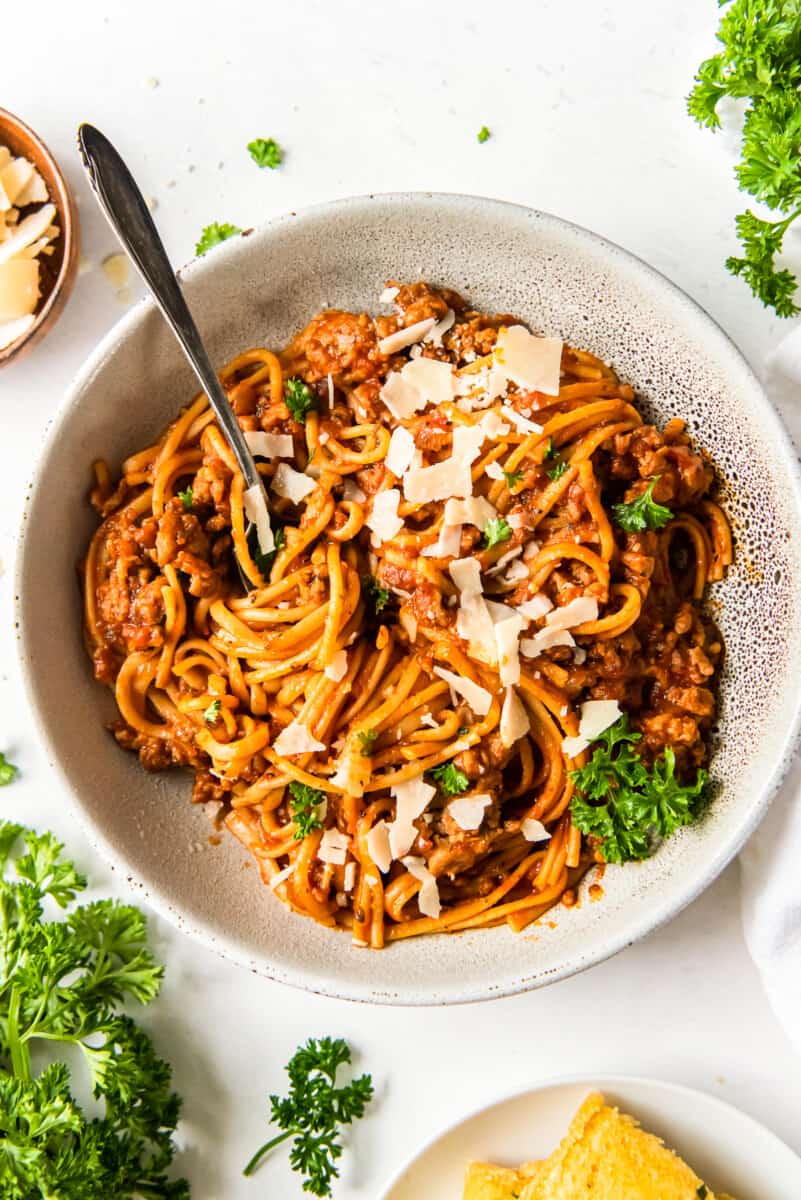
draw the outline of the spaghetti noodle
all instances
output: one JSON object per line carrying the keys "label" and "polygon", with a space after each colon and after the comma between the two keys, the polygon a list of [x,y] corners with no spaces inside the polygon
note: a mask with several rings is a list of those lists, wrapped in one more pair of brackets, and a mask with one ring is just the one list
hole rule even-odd
{"label": "spaghetti noodle", "polygon": [[[661,432],[642,421],[631,388],[597,357],[549,339],[533,338],[515,319],[474,313],[456,293],[417,284],[392,289],[392,316],[323,311],[281,353],[250,349],[225,366],[220,379],[256,455],[270,498],[273,550],[248,523],[242,477],[204,396],[197,397],[153,444],[126,459],[116,485],[105,463],[96,463],[92,500],[102,520],[83,563],[86,635],[97,678],[113,688],[120,715],[114,735],[152,770],[182,765],[195,771],[194,800],[216,802],[226,827],[253,853],[265,882],[292,908],[371,947],[418,934],[502,924],[519,931],[557,902],[575,903],[575,885],[600,854],[571,823],[572,769],[586,762],[578,718],[587,700],[618,700],[642,735],[640,751],[647,759],[671,744],[681,773],[703,764],[715,703],[711,687],[723,646],[699,605],[707,581],[720,580],[732,557],[728,524],[709,494],[714,477],[675,419]],[[655,501],[671,508],[664,528],[626,532],[614,521],[613,505],[641,498],[649,484]],[[253,585],[243,596],[234,554]]]}

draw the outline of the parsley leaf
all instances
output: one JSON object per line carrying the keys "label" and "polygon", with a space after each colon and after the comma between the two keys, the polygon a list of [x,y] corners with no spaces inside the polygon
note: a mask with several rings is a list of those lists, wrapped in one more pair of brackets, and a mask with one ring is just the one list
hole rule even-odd
{"label": "parsley leaf", "polygon": [[361,755],[364,757],[370,757],[374,746],[378,736],[377,730],[372,729],[357,732],[357,736],[361,746]]}
{"label": "parsley leaf", "polygon": [[196,255],[202,255],[210,249],[237,234],[242,232],[240,228],[230,223],[215,223],[206,226],[203,230],[200,238],[196,244],[195,251]]}
{"label": "parsley leaf", "polygon": [[617,524],[626,532],[638,532],[646,529],[655,530],[662,528],[674,517],[671,510],[653,500],[653,491],[660,476],[654,476],[643,492],[633,501],[612,505],[613,516]]}
{"label": "parsley leaf", "polygon": [[483,532],[483,547],[488,549],[509,539],[512,535],[512,529],[504,517],[497,517],[489,520],[485,526]]}
{"label": "parsley leaf", "polygon": [[597,838],[605,861],[615,863],[644,859],[653,852],[655,839],[667,839],[680,827],[693,823],[704,811],[708,776],[700,769],[693,784],[683,785],[675,778],[675,754],[672,747],[666,747],[663,755],[649,770],[634,747],[642,735],[631,729],[626,714],[596,739],[592,758],[585,766],[570,773],[577,789],[570,803],[573,823],[582,832]]}
{"label": "parsley leaf", "polygon": [[781,316],[792,316],[801,311],[793,299],[798,281],[789,269],[776,269],[775,258],[781,251],[786,230],[801,214],[801,57],[798,52],[801,35],[801,10],[796,0],[733,0],[721,0],[726,7],[717,36],[723,50],[701,64],[695,78],[696,84],[688,99],[688,112],[701,126],[714,130],[720,127],[719,102],[726,96],[747,101],[742,130],[741,160],[735,171],[740,188],[771,208],[781,210],[787,215],[775,222],[763,221],[748,210],[736,219],[736,228],[745,254],[727,258],[727,269],[747,282],[756,296]]}
{"label": "parsley leaf", "polygon": [[290,797],[290,806],[295,824],[294,839],[301,840],[314,830],[321,828],[323,824],[320,813],[321,806],[325,800],[325,795],[322,791],[298,781],[292,780],[289,785]]}
{"label": "parsley leaf", "polygon": [[193,506],[193,490],[191,485],[184,490],[177,492],[177,496],[180,500],[185,510],[190,511]]}
{"label": "parsley leaf", "polygon": [[436,781],[443,794],[449,796],[465,792],[469,785],[469,779],[462,771],[457,768],[453,760],[449,760],[431,769],[429,773]]}
{"label": "parsley leaf", "polygon": [[300,423],[305,423],[308,413],[317,410],[317,398],[311,387],[298,377],[289,377],[285,382],[285,402],[293,418]]}
{"label": "parsley leaf", "polygon": [[503,473],[504,478],[507,488],[511,490],[523,480],[523,471],[512,472],[508,472],[504,470]]}
{"label": "parsley leaf", "polygon": [[387,605],[390,599],[390,592],[380,584],[373,576],[364,576],[362,579],[362,592],[376,615],[380,614]]}
{"label": "parsley leaf", "polygon": [[547,447],[542,457],[542,462],[554,458],[558,455],[558,451],[554,443],[553,437],[549,436]]}
{"label": "parsley leaf", "polygon": [[277,142],[272,138],[266,139],[258,138],[248,143],[247,148],[251,157],[260,168],[276,169],[283,160],[283,151]]}
{"label": "parsley leaf", "polygon": [[[136,1197],[188,1200],[188,1183],[167,1179],[175,1148],[172,1140],[181,1102],[170,1090],[170,1066],[158,1057],[147,1035],[119,1009],[132,1001],[147,1005],[158,993],[163,971],[147,948],[145,917],[138,908],[107,899],[75,906],[76,895],[87,886],[51,833],[38,834],[3,821],[0,825],[0,1094],[0,1194],[10,1200],[35,1200],[44,1196],[68,1200],[131,1200]],[[58,1060],[36,1074],[32,1052],[45,1041],[51,1049],[60,1042],[78,1053],[97,1103],[97,1113],[90,1119],[72,1095],[70,1068]],[[68,911],[61,920],[46,921],[44,905],[48,898]],[[12,853],[20,847],[24,852],[13,862]]]}
{"label": "parsley leaf", "polygon": [[8,760],[3,752],[0,752],[0,786],[5,786],[11,783],[16,777],[18,773],[18,768]]}
{"label": "parsley leaf", "polygon": [[291,1168],[304,1176],[303,1190],[317,1197],[330,1197],[332,1182],[339,1174],[336,1163],[343,1153],[338,1128],[363,1117],[367,1106],[373,1096],[372,1077],[368,1074],[362,1075],[343,1087],[336,1088],[336,1078],[339,1067],[351,1063],[351,1052],[345,1040],[327,1038],[311,1039],[296,1051],[286,1068],[290,1083],[287,1097],[270,1096],[271,1122],[283,1131],[266,1142],[256,1153],[244,1169],[245,1176],[252,1175],[266,1154],[276,1146],[290,1138],[294,1138],[290,1156]]}
{"label": "parsley leaf", "polygon": [[214,724],[219,718],[221,710],[221,699],[214,699],[209,705],[203,713],[203,719],[206,724]]}
{"label": "parsley leaf", "polygon": [[481,144],[485,143],[491,136],[491,130],[485,125],[483,125],[477,135],[477,141]]}
{"label": "parsley leaf", "polygon": [[555,481],[562,477],[568,469],[568,463],[564,460],[560,460],[553,468],[546,469],[546,473],[551,480]]}

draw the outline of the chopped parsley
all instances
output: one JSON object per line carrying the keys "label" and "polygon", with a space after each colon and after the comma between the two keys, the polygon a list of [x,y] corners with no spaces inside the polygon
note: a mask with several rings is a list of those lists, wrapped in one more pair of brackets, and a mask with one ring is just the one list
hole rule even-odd
{"label": "chopped parsley", "polygon": [[779,214],[777,221],[761,220],[750,209],[738,215],[734,223],[744,254],[726,259],[727,270],[745,280],[757,298],[784,318],[801,312],[795,298],[797,279],[790,269],[777,269],[776,260],[782,252],[786,231],[801,215],[801,62],[799,55],[801,20],[797,0],[734,0],[723,14],[717,36],[723,49],[700,65],[695,86],[688,99],[688,112],[702,126],[716,131],[721,125],[717,107],[726,95],[745,103],[744,121],[740,103],[736,119],[742,122],[741,159],[735,171],[740,189]]}
{"label": "chopped parsley", "polygon": [[18,773],[18,768],[7,759],[5,753],[0,752],[0,786],[5,786],[13,782]]}
{"label": "chopped parsley", "polygon": [[632,502],[615,504],[612,509],[615,521],[625,532],[638,532],[646,529],[655,530],[662,528],[674,517],[671,510],[653,500],[653,491],[660,476],[654,476],[644,491]]}
{"label": "chopped parsley", "polygon": [[544,461],[554,458],[558,455],[558,451],[554,443],[553,437],[549,436],[547,447],[541,460]]}
{"label": "chopped parsley", "polygon": [[332,1182],[339,1174],[336,1163],[343,1153],[338,1128],[363,1117],[367,1106],[373,1096],[372,1077],[366,1073],[342,1087],[336,1088],[336,1078],[339,1067],[351,1063],[351,1052],[345,1040],[327,1038],[311,1039],[296,1051],[286,1068],[290,1083],[289,1094],[285,1097],[270,1095],[271,1121],[281,1132],[267,1141],[255,1154],[244,1169],[244,1176],[252,1175],[264,1157],[275,1147],[290,1138],[294,1138],[290,1156],[291,1168],[303,1176],[303,1191],[318,1197],[331,1197]]}
{"label": "chopped parsley", "polygon": [[316,411],[318,402],[315,394],[306,382],[297,377],[289,377],[285,382],[285,402],[293,418],[300,423],[305,423],[307,417],[310,412]]}
{"label": "chopped parsley", "polygon": [[477,141],[482,144],[489,140],[491,136],[491,132],[487,125],[483,125],[477,135]]}
{"label": "chopped parsley", "polygon": [[508,540],[512,535],[512,530],[505,518],[501,517],[489,519],[483,530],[483,544],[484,548],[489,549]]}
{"label": "chopped parsley", "polygon": [[503,473],[504,478],[507,488],[511,490],[521,482],[523,478],[523,471],[509,472],[504,470]]}
{"label": "chopped parsley", "polygon": [[564,460],[560,460],[551,468],[546,468],[546,473],[551,480],[555,481],[561,478],[568,469],[568,463]]}
{"label": "chopped parsley", "polygon": [[193,506],[193,490],[191,485],[184,490],[177,492],[177,497],[181,502],[185,510],[190,511]]}
{"label": "chopped parsley", "polygon": [[429,774],[434,778],[443,794],[449,796],[465,792],[469,785],[469,779],[455,764],[453,760],[449,760],[429,770]]}
{"label": "chopped parsley", "polygon": [[387,605],[390,599],[390,592],[385,588],[372,576],[364,576],[362,579],[362,590],[365,597],[376,615],[380,614]]}
{"label": "chopped parsley", "polygon": [[321,807],[325,800],[325,796],[323,792],[301,782],[293,780],[289,783],[290,801],[290,807],[295,825],[294,840],[301,840],[314,830],[321,828],[323,824],[320,813]]}
{"label": "chopped parsley", "polygon": [[361,746],[361,755],[364,757],[370,757],[374,746],[378,736],[377,730],[371,729],[372,730],[358,731],[357,736]]}
{"label": "chopped parsley", "polygon": [[196,244],[195,251],[196,255],[202,255],[210,249],[242,231],[239,227],[229,223],[215,223],[206,226],[203,230],[200,238]]}
{"label": "chopped parsley", "polygon": [[266,139],[258,138],[247,144],[248,152],[255,163],[261,168],[276,169],[281,163],[283,159],[283,152],[279,144],[272,138]]}
{"label": "chopped parsley", "polygon": [[570,773],[576,789],[571,802],[572,821],[579,830],[598,839],[601,853],[607,862],[618,863],[647,858],[653,851],[656,841],[668,838],[679,828],[693,823],[705,810],[708,777],[706,771],[699,770],[693,783],[684,786],[675,778],[675,753],[671,746],[666,747],[663,755],[650,769],[633,747],[642,736],[631,728],[626,714],[596,739],[592,758],[585,766]]}
{"label": "chopped parsley", "polygon": [[[167,1200],[189,1200],[187,1181],[168,1179],[181,1100],[171,1091],[169,1065],[159,1058],[148,1036],[125,1010],[150,1003],[159,992],[163,971],[148,949],[145,915],[136,907],[105,898],[76,904],[88,881],[62,855],[63,847],[50,832],[39,834],[4,821],[0,825],[0,910],[3,916],[0,934],[0,1027],[3,1039],[0,1060],[0,1195],[15,1200],[38,1200],[42,1197],[82,1200],[130,1200],[133,1196]],[[83,1091],[92,1097],[88,1114],[75,1096]],[[61,919],[49,919],[57,906],[67,911]]]}
{"label": "chopped parsley", "polygon": [[219,718],[222,706],[220,699],[215,699],[208,705],[203,714],[203,719],[205,723],[210,725],[216,723]]}

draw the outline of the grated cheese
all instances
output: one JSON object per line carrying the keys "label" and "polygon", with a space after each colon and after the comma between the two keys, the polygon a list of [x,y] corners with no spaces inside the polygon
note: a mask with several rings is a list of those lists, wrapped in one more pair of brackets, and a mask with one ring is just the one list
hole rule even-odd
{"label": "grated cheese", "polygon": [[433,666],[433,673],[442,679],[459,695],[463,698],[477,715],[484,716],[489,712],[492,702],[492,697],[489,691],[465,677],[452,672],[438,666]]}
{"label": "grated cheese", "polygon": [[444,317],[439,320],[425,336],[423,340],[428,343],[438,346],[442,345],[442,336],[451,329],[455,322],[455,312],[449,308]]}
{"label": "grated cheese", "polygon": [[397,371],[390,374],[379,393],[379,397],[394,417],[399,420],[410,417],[425,406],[425,401],[419,390],[403,378],[403,373]]}
{"label": "grated cheese", "polygon": [[385,820],[380,820],[369,831],[366,841],[368,856],[382,874],[389,871],[392,860],[389,842],[389,828]]}
{"label": "grated cheese", "polygon": [[462,525],[451,525],[443,524],[440,529],[437,541],[422,549],[422,555],[426,557],[435,557],[439,558],[450,557],[455,557],[460,554]]}
{"label": "grated cheese", "polygon": [[410,431],[399,425],[392,433],[385,461],[385,467],[399,479],[411,465],[415,450],[415,443]]}
{"label": "grated cheese", "polygon": [[323,834],[317,852],[317,857],[320,861],[334,865],[344,865],[351,842],[350,837],[336,829],[326,829]]}
{"label": "grated cheese", "polygon": [[532,638],[521,639],[520,650],[527,657],[535,658],[539,656],[544,650],[559,646],[575,646],[573,636],[566,630],[544,629],[537,632]]}
{"label": "grated cheese", "polygon": [[576,598],[565,605],[551,610],[545,618],[546,627],[557,629],[573,628],[586,622],[596,620],[598,616],[598,603],[596,599],[586,596]]}
{"label": "grated cheese", "polygon": [[373,498],[371,509],[365,523],[372,532],[372,546],[377,547],[383,543],[391,540],[403,527],[403,521],[398,514],[398,506],[401,499],[399,489],[392,488],[378,493]]}
{"label": "grated cheese", "polygon": [[413,822],[421,816],[436,793],[435,787],[426,783],[421,775],[414,779],[391,786],[391,792],[396,801],[396,819],[389,825],[389,846],[393,859],[400,859],[411,848],[419,832]]}
{"label": "grated cheese", "polygon": [[527,433],[542,433],[543,427],[532,421],[518,412],[508,404],[502,406],[501,411],[507,418],[520,432]]}
{"label": "grated cheese", "polygon": [[563,752],[573,758],[587,748],[592,740],[596,738],[619,719],[622,714],[617,700],[592,700],[582,703],[578,737],[565,737],[562,742]]}
{"label": "grated cheese", "polygon": [[347,863],[343,877],[343,889],[345,893],[352,892],[356,882],[357,864],[352,860]]}
{"label": "grated cheese", "polygon": [[497,461],[491,461],[485,468],[485,472],[488,477],[494,480],[502,480],[505,478],[503,469]]}
{"label": "grated cheese", "polygon": [[483,497],[469,497],[465,499],[450,498],[446,503],[444,513],[444,520],[446,525],[454,525],[469,524],[483,530],[486,524],[497,517],[497,509]]}
{"label": "grated cheese", "polygon": [[395,299],[399,292],[399,288],[395,286],[391,287],[387,287],[384,289],[379,297],[379,303],[386,304],[392,303]]}
{"label": "grated cheese", "polygon": [[541,592],[530,599],[516,606],[517,611],[524,617],[529,620],[536,620],[542,617],[553,609],[553,604],[547,595]]}
{"label": "grated cheese", "polygon": [[270,890],[274,891],[292,875],[295,869],[295,862],[287,867],[279,871],[270,878],[268,882],[268,886]]}
{"label": "grated cheese", "polygon": [[512,686],[507,686],[502,707],[499,730],[503,746],[509,748],[530,731],[530,720],[527,712],[520,698]]}
{"label": "grated cheese", "polygon": [[330,663],[324,667],[324,675],[332,681],[338,682],[347,674],[348,664],[347,652],[343,649],[335,652]]}
{"label": "grated cheese", "polygon": [[530,842],[536,842],[546,840],[550,840],[551,835],[540,821],[533,818],[525,818],[521,824],[521,832],[526,840]]}
{"label": "grated cheese", "polygon": [[243,509],[248,522],[256,528],[258,544],[262,554],[269,554],[276,548],[263,488],[260,484],[254,484],[243,492]]}
{"label": "grated cheese", "polygon": [[407,857],[402,860],[403,864],[411,875],[422,883],[418,895],[418,906],[421,914],[435,919],[439,917],[441,910],[441,905],[438,886],[435,878],[428,869],[423,859],[415,857]]}
{"label": "grated cheese", "polygon": [[450,364],[429,358],[420,357],[402,367],[401,376],[405,382],[417,389],[423,399],[423,406],[437,405],[451,401],[454,396],[454,379],[453,370]]}

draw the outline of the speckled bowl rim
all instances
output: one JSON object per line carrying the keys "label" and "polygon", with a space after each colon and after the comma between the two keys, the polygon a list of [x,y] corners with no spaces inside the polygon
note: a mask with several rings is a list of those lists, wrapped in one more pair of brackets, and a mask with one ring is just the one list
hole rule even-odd
{"label": "speckled bowl rim", "polygon": [[[345,988],[330,983],[308,963],[289,969],[244,952],[206,921],[185,917],[163,893],[135,876],[129,863],[100,827],[88,817],[64,768],[52,752],[49,735],[37,702],[34,675],[24,650],[25,608],[21,602],[28,523],[26,517],[36,483],[39,463],[47,458],[82,391],[98,373],[111,353],[155,306],[149,296],[140,300],[110,329],[74,377],[49,424],[27,494],[21,534],[17,542],[14,577],[18,650],[25,689],[48,760],[60,779],[80,825],[90,843],[135,894],[172,925],[222,957],[274,981],[336,999],[400,1006],[432,1006],[480,1002],[530,991],[578,974],[608,959],[670,921],[703,892],[730,863],[760,823],[785,778],[801,738],[801,688],[785,737],[783,750],[738,829],[710,855],[705,870],[673,890],[655,919],[632,908],[631,923],[624,929],[590,947],[583,956],[574,955],[544,975],[523,975],[504,985],[489,982],[441,995],[429,988],[391,994],[359,981]],[[478,205],[497,212],[500,221],[506,213],[544,222],[556,230],[573,231],[602,252],[610,251],[637,266],[648,283],[652,281],[687,306],[719,338],[760,399],[761,418],[787,463],[801,514],[801,462],[789,434],[745,356],[713,317],[678,285],[637,255],[584,227],[544,211],[502,200],[460,193],[417,191],[366,194],[329,201],[277,216],[228,240],[209,254],[193,260],[177,271],[180,279],[187,281],[212,272],[245,237],[268,231],[275,236],[285,226],[363,211],[375,203],[401,206],[425,201],[452,210],[457,217],[460,209]]]}

